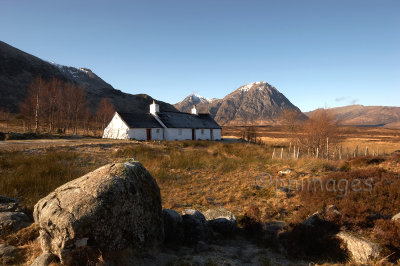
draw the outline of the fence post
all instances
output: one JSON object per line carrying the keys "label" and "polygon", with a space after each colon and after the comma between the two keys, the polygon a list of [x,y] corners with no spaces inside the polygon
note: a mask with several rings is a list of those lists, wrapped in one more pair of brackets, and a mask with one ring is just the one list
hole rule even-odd
{"label": "fence post", "polygon": [[283,148],[281,148],[281,159],[283,159]]}
{"label": "fence post", "polygon": [[316,158],[320,157],[319,156],[319,150],[317,146],[316,154]]}
{"label": "fence post", "polygon": [[275,151],[275,147],[272,154],[272,159],[274,159]]}
{"label": "fence post", "polygon": [[327,147],[326,152],[326,157],[328,161],[329,159],[329,139],[327,136],[326,142],[327,146],[325,147]]}

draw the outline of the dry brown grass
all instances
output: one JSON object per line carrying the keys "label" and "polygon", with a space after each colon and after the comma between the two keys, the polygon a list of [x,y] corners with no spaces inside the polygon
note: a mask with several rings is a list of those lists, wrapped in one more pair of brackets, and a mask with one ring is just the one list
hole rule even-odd
{"label": "dry brown grass", "polygon": [[[203,211],[214,206],[223,206],[239,217],[245,214],[258,222],[266,222],[277,219],[292,223],[298,222],[327,204],[336,204],[347,218],[340,221],[330,221],[336,226],[345,226],[349,229],[373,235],[374,228],[379,228],[384,233],[381,238],[386,245],[396,245],[393,236],[386,233],[390,225],[375,223],[369,224],[365,217],[378,211],[385,215],[400,211],[394,206],[400,206],[398,195],[398,173],[400,169],[400,156],[382,156],[378,158],[359,158],[346,161],[330,161],[312,158],[289,159],[283,160],[270,158],[275,145],[288,145],[288,143],[270,142],[264,145],[199,141],[141,143],[126,141],[114,141],[102,140],[93,142],[52,144],[54,147],[35,146],[35,150],[12,152],[6,151],[0,152],[0,194],[18,198],[29,213],[37,200],[45,196],[56,187],[70,180],[80,176],[106,163],[118,161],[133,156],[142,163],[156,179],[161,191],[163,207],[180,211],[185,208],[194,208]],[[294,178],[299,179],[313,176],[321,178],[339,178],[344,176],[350,178],[376,176],[376,185],[382,193],[375,194],[351,195],[341,201],[334,195],[312,194],[302,195],[279,191],[276,198],[272,187],[258,187],[254,179],[261,173],[268,172],[275,178],[279,176],[278,171],[287,168],[294,169],[293,173],[280,178]],[[35,231],[30,229],[26,232],[21,231],[22,236],[16,235],[2,240],[20,246],[32,247],[32,254],[24,256],[28,259],[34,256],[36,247],[34,242],[29,242],[29,237]],[[294,225],[288,238],[298,240],[316,237],[311,231],[302,235],[302,231]],[[391,140],[379,138],[387,145],[397,147]],[[308,249],[295,251],[301,258]],[[286,137],[285,133],[273,131],[270,127],[270,132]],[[320,241],[324,239],[324,229],[320,228]],[[380,132],[384,138],[390,138],[385,132]],[[374,208],[370,202],[377,202]],[[253,213],[256,208],[260,213]],[[384,183],[393,180],[390,184]]]}

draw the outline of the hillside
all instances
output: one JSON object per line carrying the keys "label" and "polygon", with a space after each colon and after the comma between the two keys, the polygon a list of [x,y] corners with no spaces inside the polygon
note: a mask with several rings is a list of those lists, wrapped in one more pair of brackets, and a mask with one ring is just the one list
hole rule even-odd
{"label": "hillside", "polygon": [[220,125],[268,125],[280,123],[280,118],[283,110],[287,109],[301,112],[298,108],[291,103],[287,98],[274,87],[265,82],[256,82],[250,83],[240,87],[233,92],[229,94],[222,99],[215,99],[209,100],[197,95],[190,95],[180,102],[174,105],[179,110],[185,112],[189,112],[193,105],[196,105],[200,112],[209,112]]}
{"label": "hillside", "polygon": [[[25,99],[30,84],[36,77],[41,76],[45,79],[57,78],[65,82],[71,82],[85,87],[86,97],[92,110],[94,111],[101,98],[109,98],[117,110],[125,112],[147,112],[150,104],[154,99],[146,94],[140,94],[134,95],[122,92],[116,89],[99,77],[89,69],[64,66],[48,62],[13,47],[5,43],[0,41],[0,106],[7,109],[12,112],[18,112],[18,107],[21,101]],[[167,103],[159,102],[161,110],[176,111],[174,107]]]}
{"label": "hillside", "polygon": [[[342,125],[365,126],[382,126],[390,128],[400,128],[400,107],[378,106],[349,105],[351,106],[338,107],[329,109],[335,114],[336,118]],[[308,112],[304,113],[308,116],[311,116],[315,111]]]}

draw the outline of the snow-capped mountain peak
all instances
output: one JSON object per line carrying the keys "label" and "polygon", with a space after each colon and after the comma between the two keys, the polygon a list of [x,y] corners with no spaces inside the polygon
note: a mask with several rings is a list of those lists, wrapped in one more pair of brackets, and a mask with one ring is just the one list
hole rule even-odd
{"label": "snow-capped mountain peak", "polygon": [[209,99],[202,96],[196,93],[193,93],[188,96],[191,100],[194,103],[192,104],[204,103],[208,103],[213,101],[214,100],[216,99],[212,98],[214,99]]}
{"label": "snow-capped mountain peak", "polygon": [[[243,92],[247,92],[248,91],[254,87],[255,87],[257,86],[257,90],[258,89],[262,89],[263,86],[267,84],[265,81],[259,81],[257,82],[249,83],[239,88],[239,90]],[[260,85],[261,86],[258,86],[256,85]]]}

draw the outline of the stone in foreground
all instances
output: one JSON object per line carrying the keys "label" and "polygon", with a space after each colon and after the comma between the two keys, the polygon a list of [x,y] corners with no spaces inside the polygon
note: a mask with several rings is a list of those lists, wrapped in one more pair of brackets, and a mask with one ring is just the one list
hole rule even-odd
{"label": "stone in foreground", "polygon": [[34,262],[29,266],[47,266],[51,264],[52,262],[56,262],[56,256],[54,254],[48,253],[44,253],[42,254],[34,260]]}
{"label": "stone in foreground", "polygon": [[31,225],[31,221],[27,215],[21,212],[0,212],[0,235],[4,233],[9,233],[17,231],[21,229],[30,225]]}
{"label": "stone in foreground", "polygon": [[182,216],[177,212],[173,210],[169,209],[164,209],[163,212],[163,216],[164,228],[165,240],[164,238],[165,243],[180,243],[183,241],[184,235],[182,221]]}
{"label": "stone in foreground", "polygon": [[353,236],[345,232],[341,232],[336,235],[344,242],[347,248],[351,254],[353,261],[357,263],[368,263],[375,259],[379,258],[382,248],[377,244],[365,239]]}
{"label": "stone in foreground", "polygon": [[10,198],[5,197],[1,195],[0,196],[0,212],[13,212],[18,211],[17,209],[19,204],[18,200]]}
{"label": "stone in foreground", "polygon": [[207,226],[207,222],[203,214],[197,210],[191,209],[185,209],[182,213],[182,222],[184,233],[184,244],[189,245],[194,245],[201,241],[206,241],[209,237],[210,233]]}
{"label": "stone in foreground", "polygon": [[72,260],[71,255],[75,249],[85,246],[94,247],[103,251],[109,251],[120,250],[128,247],[137,248],[142,248],[156,245],[162,241],[163,235],[161,199],[159,188],[156,182],[146,169],[138,162],[132,160],[124,163],[109,164],[63,185],[38,202],[34,209],[34,218],[40,229],[40,240],[43,252],[57,255],[63,263],[68,264]]}
{"label": "stone in foreground", "polygon": [[212,228],[214,232],[216,232],[220,233],[224,235],[230,235],[234,233],[237,229],[236,219],[234,215],[228,210],[222,207],[207,210],[204,214],[205,217],[208,222],[208,226]]}
{"label": "stone in foreground", "polygon": [[396,221],[400,222],[400,213],[398,213],[392,217],[393,222],[394,221]]}

